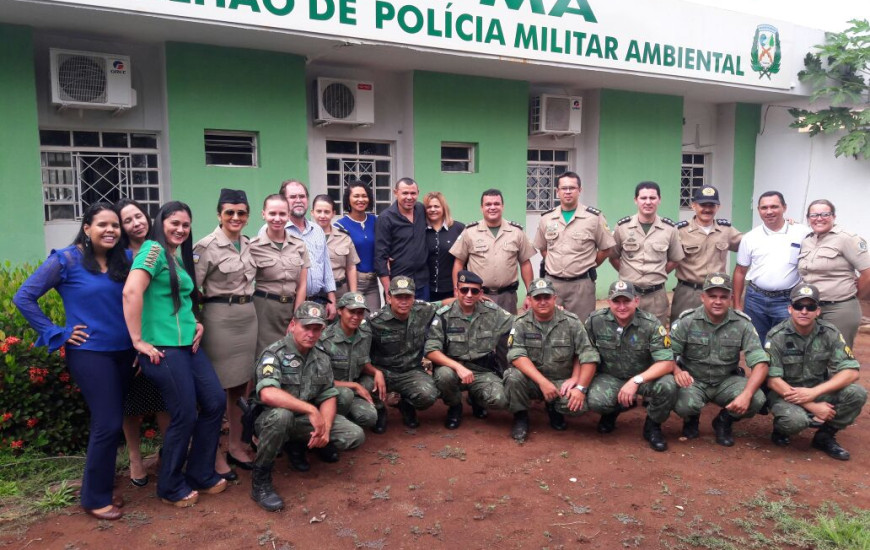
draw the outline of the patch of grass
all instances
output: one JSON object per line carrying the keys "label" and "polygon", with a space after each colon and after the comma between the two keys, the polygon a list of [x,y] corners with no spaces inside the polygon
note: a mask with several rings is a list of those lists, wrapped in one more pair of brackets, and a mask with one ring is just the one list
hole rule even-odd
{"label": "patch of grass", "polygon": [[863,550],[870,549],[870,510],[860,509],[850,512],[845,511],[835,504],[827,504],[822,506],[813,520],[798,520],[798,527],[801,533],[810,543],[818,548],[837,548]]}
{"label": "patch of grass", "polygon": [[400,456],[397,450],[393,449],[389,449],[385,451],[379,449],[378,454],[379,458],[387,460],[392,466],[398,463]]}
{"label": "patch of grass", "polygon": [[45,489],[42,498],[37,501],[35,506],[42,511],[49,511],[70,506],[75,502],[76,498],[75,494],[76,488],[71,486],[65,479],[56,488],[50,487]]}
{"label": "patch of grass", "polygon": [[463,448],[459,447],[451,447],[450,445],[446,445],[444,448],[439,451],[432,453],[432,456],[439,458],[445,459],[452,458],[462,461],[466,461],[466,452]]}
{"label": "patch of grass", "polygon": [[389,492],[391,488],[390,486],[386,486],[383,490],[377,490],[373,491],[372,500],[380,499],[379,500],[390,500]]}

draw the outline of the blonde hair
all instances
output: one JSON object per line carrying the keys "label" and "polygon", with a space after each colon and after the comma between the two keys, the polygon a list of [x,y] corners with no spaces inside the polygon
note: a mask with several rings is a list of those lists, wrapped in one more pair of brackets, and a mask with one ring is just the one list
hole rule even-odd
{"label": "blonde hair", "polygon": [[446,199],[442,193],[437,191],[433,191],[425,194],[422,202],[424,207],[428,207],[428,204],[431,199],[436,199],[440,202],[443,212],[443,224],[449,228],[455,223],[450,213],[450,210]]}

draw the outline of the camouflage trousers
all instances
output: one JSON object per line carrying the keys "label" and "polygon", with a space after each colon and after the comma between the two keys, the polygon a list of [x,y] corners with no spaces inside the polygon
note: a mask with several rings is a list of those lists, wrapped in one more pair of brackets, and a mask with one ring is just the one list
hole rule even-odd
{"label": "camouflage trousers", "polygon": [[[544,400],[544,396],[537,384],[527,377],[519,369],[510,366],[504,373],[504,386],[508,401],[510,413],[515,413],[529,410],[531,400]],[[588,410],[588,399],[584,401],[583,405],[579,411],[568,410],[568,397],[560,396],[550,403],[558,413],[571,416],[580,416]],[[558,390],[566,379],[549,379]]]}
{"label": "camouflage trousers", "polygon": [[[259,440],[255,462],[258,467],[273,463],[275,459],[287,442],[307,442],[314,430],[307,416],[279,407],[271,408],[267,406],[257,419],[255,427]],[[352,449],[361,445],[366,439],[362,428],[337,413],[334,420],[330,434],[330,440],[340,450]]]}
{"label": "camouflage trousers", "polygon": [[[831,403],[836,407],[836,416],[826,424],[836,429],[841,430],[852,424],[858,416],[867,400],[867,391],[864,387],[853,383],[838,391],[821,395],[816,401]],[[810,426],[812,415],[805,409],[799,405],[789,403],[772,390],[769,394],[770,406],[775,430],[786,435],[794,435]]]}
{"label": "camouflage trousers", "polygon": [[400,394],[402,398],[410,403],[418,410],[424,410],[429,408],[435,403],[439,396],[439,392],[432,377],[420,367],[409,371],[399,373],[386,370],[382,370],[388,391]]}
{"label": "camouflage trousers", "polygon": [[351,388],[335,386],[339,393],[337,400],[337,414],[342,415],[352,422],[364,428],[370,428],[375,425],[377,418],[377,411],[375,405],[369,402],[356,394]]}
{"label": "camouflage trousers", "polygon": [[[655,380],[641,384],[638,388],[637,394],[647,398],[649,403],[647,413],[650,419],[658,424],[666,421],[677,399],[677,386],[672,374],[667,374]],[[630,379],[621,379],[606,373],[597,373],[591,383],[587,399],[590,410],[603,415],[617,412],[622,410],[618,402],[618,394],[622,386]]]}
{"label": "camouflage trousers", "polygon": [[469,363],[462,363],[474,373],[474,379],[471,384],[462,384],[459,377],[454,370],[444,366],[437,366],[434,370],[434,380],[444,402],[448,406],[461,405],[461,392],[466,389],[476,402],[484,408],[502,410],[508,408],[508,403],[502,378],[493,372]]}
{"label": "camouflage trousers", "polygon": [[[725,407],[732,401],[745,389],[747,379],[739,376],[729,376],[717,384],[709,384],[695,380],[693,384],[686,388],[678,388],[676,403],[674,407],[674,412],[683,418],[699,415],[705,404],[709,402],[713,402],[721,407]],[[765,397],[761,390],[757,390],[752,397],[750,404],[745,414],[738,416],[731,414],[737,418],[748,418],[754,416],[765,403]]]}

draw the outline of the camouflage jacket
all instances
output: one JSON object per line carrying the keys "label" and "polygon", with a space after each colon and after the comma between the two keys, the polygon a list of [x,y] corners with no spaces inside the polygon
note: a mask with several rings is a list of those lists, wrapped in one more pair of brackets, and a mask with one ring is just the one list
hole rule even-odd
{"label": "camouflage jacket", "polygon": [[812,332],[806,337],[799,334],[794,328],[791,319],[787,319],[769,330],[764,348],[770,356],[769,377],[781,378],[790,385],[798,387],[814,387],[825,381],[829,375],[845,369],[859,369],[859,364],[840,332],[834,325],[821,319],[817,319]]}
{"label": "camouflage jacket", "polygon": [[277,387],[287,392],[298,399],[318,405],[326,400],[337,396],[329,356],[319,342],[305,356],[297,350],[292,334],[287,336],[272,344],[264,350],[256,362],[255,371],[255,392],[259,401],[260,390],[266,387]]}
{"label": "camouflage jacket", "polygon": [[372,364],[378,368],[398,373],[420,368],[427,333],[436,308],[434,304],[418,300],[413,304],[408,320],[402,321],[395,317],[388,303],[370,317],[369,322],[373,338],[371,349]]}
{"label": "camouflage jacket", "polygon": [[340,322],[336,321],[327,327],[322,333],[319,343],[325,350],[330,357],[333,376],[336,381],[349,382],[354,382],[358,380],[365,365],[371,362],[370,355],[370,350],[372,342],[372,335],[368,323],[364,321],[353,335],[347,336],[341,327]]}
{"label": "camouflage jacket", "polygon": [[553,380],[570,378],[573,373],[574,358],[579,357],[580,363],[599,363],[599,354],[591,342],[583,324],[575,314],[557,308],[551,321],[543,322],[536,321],[532,310],[528,310],[516,318],[509,341],[508,362],[512,362],[521,357],[528,357],[539,371],[547,378]]}
{"label": "camouflage jacket", "polygon": [[654,315],[641,310],[636,310],[634,317],[625,328],[620,327],[609,308],[602,308],[592,313],[584,324],[592,344],[597,348],[601,360],[596,371],[605,373],[621,379],[628,379],[644,371],[654,362],[674,360],[674,356],[665,329]]}
{"label": "camouflage jacket", "polygon": [[424,352],[441,351],[449,357],[458,361],[476,361],[494,352],[500,339],[509,334],[514,317],[490,300],[476,303],[474,312],[469,318],[462,311],[458,302],[439,308],[431,323],[425,346]]}

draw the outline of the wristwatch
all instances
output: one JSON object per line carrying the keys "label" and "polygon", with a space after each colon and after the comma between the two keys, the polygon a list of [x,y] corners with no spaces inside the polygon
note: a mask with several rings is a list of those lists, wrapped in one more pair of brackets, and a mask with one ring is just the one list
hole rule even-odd
{"label": "wristwatch", "polygon": [[642,375],[636,375],[636,376],[632,378],[632,380],[636,385],[640,385],[644,383],[644,379]]}
{"label": "wristwatch", "polygon": [[579,391],[583,394],[587,394],[588,390],[589,389],[585,386],[578,384],[573,388]]}

